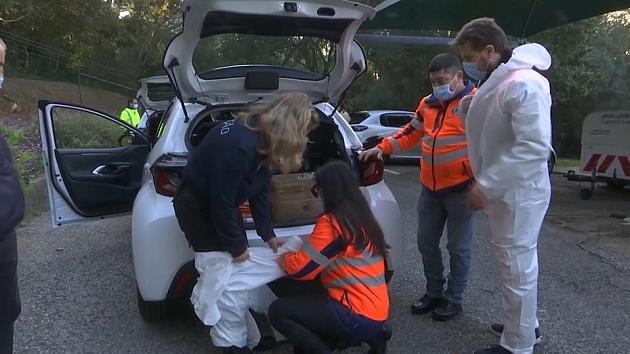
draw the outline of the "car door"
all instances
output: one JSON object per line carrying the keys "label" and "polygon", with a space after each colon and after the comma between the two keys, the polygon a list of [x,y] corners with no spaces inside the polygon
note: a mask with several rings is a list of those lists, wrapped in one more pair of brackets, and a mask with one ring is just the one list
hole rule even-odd
{"label": "car door", "polygon": [[54,225],[59,226],[91,219],[98,219],[125,214],[131,211],[136,194],[140,189],[145,161],[150,150],[148,139],[136,129],[105,113],[83,106],[60,102],[42,100],[38,101],[40,130],[45,173],[47,180],[51,212]]}

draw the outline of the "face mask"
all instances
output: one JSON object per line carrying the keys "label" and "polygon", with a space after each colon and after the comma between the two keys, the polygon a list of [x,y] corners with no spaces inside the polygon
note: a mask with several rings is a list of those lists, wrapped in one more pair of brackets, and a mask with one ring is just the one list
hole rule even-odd
{"label": "face mask", "polygon": [[133,109],[138,109],[138,104],[136,103],[137,104],[132,104],[129,106]]}
{"label": "face mask", "polygon": [[442,101],[446,101],[451,100],[454,96],[455,94],[451,88],[451,84],[449,82],[449,84],[433,87],[433,93],[435,97]]}
{"label": "face mask", "polygon": [[482,70],[478,69],[476,63],[474,62],[463,62],[463,68],[467,75],[473,79],[473,80],[480,81],[485,79],[487,75],[487,72]]}
{"label": "face mask", "polygon": [[451,88],[454,83],[452,82],[457,80],[457,76],[455,76],[451,82],[447,84],[433,87],[433,93],[435,97],[442,101],[448,101],[455,97],[455,93]]}
{"label": "face mask", "polygon": [[2,76],[0,76],[0,89],[2,88],[4,80],[4,77]]}

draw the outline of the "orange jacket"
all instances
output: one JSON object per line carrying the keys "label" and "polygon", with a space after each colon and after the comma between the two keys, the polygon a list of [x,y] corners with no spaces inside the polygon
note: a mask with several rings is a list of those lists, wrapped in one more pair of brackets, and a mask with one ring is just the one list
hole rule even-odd
{"label": "orange jacket", "polygon": [[462,97],[476,93],[473,83],[468,82],[464,91],[455,98],[444,105],[431,94],[421,100],[417,109],[415,118],[398,132],[392,136],[383,140],[378,146],[385,154],[390,155],[396,152],[408,150],[416,146],[422,140],[422,149],[420,179],[423,186],[434,192],[443,191],[467,184],[472,178],[472,173],[467,153],[467,146],[464,125],[458,112],[459,103]]}
{"label": "orange jacket", "polygon": [[383,321],[388,318],[389,300],[385,278],[385,264],[382,256],[374,256],[369,250],[369,246],[361,252],[357,252],[352,245],[344,246],[341,236],[343,232],[331,214],[324,214],[318,220],[312,233],[305,241],[299,252],[286,255],[284,262],[284,267],[287,273],[292,277],[299,280],[310,280],[315,278],[321,273],[321,282],[327,290],[330,297],[355,312],[372,320]]}

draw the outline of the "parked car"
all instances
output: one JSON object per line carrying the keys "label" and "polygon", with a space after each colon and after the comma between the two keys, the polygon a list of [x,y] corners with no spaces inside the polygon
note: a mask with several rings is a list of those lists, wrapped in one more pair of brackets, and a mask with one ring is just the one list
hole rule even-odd
{"label": "parked car", "polygon": [[[371,7],[340,0],[317,0],[285,3],[279,8],[276,0],[241,1],[187,0],[183,4],[185,20],[183,31],[172,40],[165,53],[164,65],[179,97],[170,101],[160,120],[154,139],[114,117],[95,109],[70,103],[42,100],[38,104],[43,148],[53,224],[59,226],[131,214],[132,253],[138,292],[138,304],[141,316],[148,321],[163,319],[175,301],[188,298],[197,277],[193,260],[193,253],[178,225],[171,202],[189,155],[199,143],[213,122],[230,119],[253,102],[267,102],[286,92],[299,91],[311,96],[322,123],[309,136],[303,171],[312,171],[329,160],[343,160],[355,170],[361,182],[363,193],[382,228],[391,249],[386,263],[389,277],[402,263],[403,247],[400,209],[392,193],[383,180],[382,161],[366,165],[359,162],[356,154],[362,147],[362,141],[338,112],[333,114],[334,106],[356,77],[366,70],[365,53],[353,39],[359,26],[376,13]],[[330,64],[319,71],[307,70],[302,63],[273,55],[288,53],[297,46],[316,44],[325,47]],[[217,55],[217,41],[224,44],[230,40],[255,44],[258,48],[231,57],[239,59],[229,64]],[[275,228],[276,235],[281,238],[309,235],[314,226],[312,221],[303,225]],[[250,221],[244,216],[250,246],[264,246]],[[266,50],[265,41],[274,43]],[[284,42],[287,50],[277,48]]]}
{"label": "parked car", "polygon": [[[365,149],[368,149],[376,146],[384,139],[394,134],[411,121],[415,117],[415,112],[406,111],[381,110],[377,111],[365,111],[355,112],[350,114],[351,119],[350,124],[363,144]],[[397,159],[413,159],[417,160],[421,158],[420,143],[417,147],[404,152],[393,154],[390,158]]]}
{"label": "parked car", "polygon": [[141,132],[148,137],[151,144],[155,143],[160,133],[164,126],[163,121],[164,113],[169,106],[170,102],[176,97],[175,90],[167,75],[145,78],[140,80],[141,86],[136,95],[138,101],[142,112],[141,121],[137,128]]}

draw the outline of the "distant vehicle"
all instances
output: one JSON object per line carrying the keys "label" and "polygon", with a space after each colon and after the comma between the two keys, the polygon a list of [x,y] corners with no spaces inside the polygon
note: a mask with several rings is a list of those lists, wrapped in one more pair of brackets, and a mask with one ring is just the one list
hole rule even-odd
{"label": "distant vehicle", "polygon": [[630,112],[595,112],[588,115],[583,122],[581,142],[581,155],[579,171],[569,171],[566,175],[569,181],[590,182],[590,188],[583,188],[580,192],[580,198],[584,200],[588,199],[593,195],[595,182],[605,182],[610,189],[622,189],[630,183]]}
{"label": "distant vehicle", "polygon": [[141,120],[138,129],[147,135],[152,141],[156,140],[156,136],[157,130],[160,125],[162,114],[168,107],[172,99],[176,97],[175,90],[170,81],[167,75],[162,76],[157,76],[146,78],[140,80],[141,86],[136,95],[138,101],[142,112]]}
{"label": "distant vehicle", "polygon": [[[384,139],[394,134],[411,121],[415,117],[415,112],[406,111],[384,110],[377,110],[373,111],[363,111],[355,112],[350,114],[351,119],[350,122],[352,128],[362,142],[366,150],[376,146]],[[397,159],[413,159],[418,160],[421,156],[420,143],[414,148],[404,152],[393,154],[390,158]]]}

